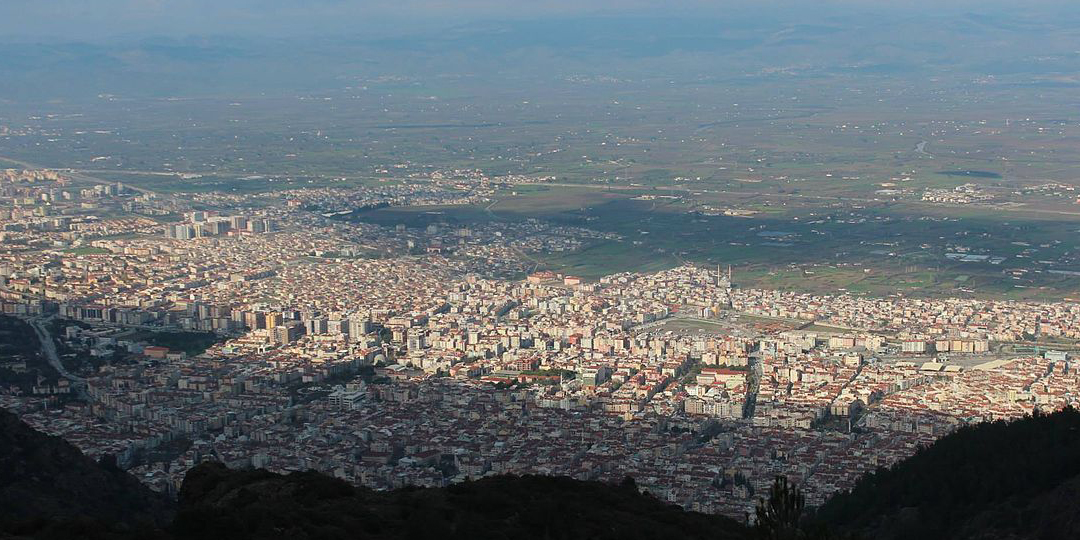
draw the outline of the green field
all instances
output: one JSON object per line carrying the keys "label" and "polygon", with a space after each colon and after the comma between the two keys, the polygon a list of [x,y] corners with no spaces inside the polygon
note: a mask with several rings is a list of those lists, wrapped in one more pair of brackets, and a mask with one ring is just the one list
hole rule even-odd
{"label": "green field", "polygon": [[[918,207],[879,203],[856,209],[841,207],[826,211],[812,206],[780,206],[749,218],[698,214],[692,196],[674,191],[546,186],[525,186],[503,194],[491,208],[468,206],[386,208],[355,213],[351,219],[388,226],[426,227],[431,224],[457,226],[501,220],[536,219],[619,234],[620,240],[594,242],[572,254],[534,255],[540,267],[589,278],[624,271],[652,272],[685,263],[734,265],[738,285],[778,289],[875,295],[966,295],[1020,299],[1060,299],[1078,294],[1080,280],[1047,270],[1073,268],[1080,250],[1075,231],[1080,229],[1080,221],[1065,215],[1059,218],[1012,216],[1007,220],[992,212],[971,210],[962,216],[946,217],[917,213]],[[676,199],[636,200],[640,194],[678,194]],[[984,257],[974,262],[945,257],[949,253]],[[1001,260],[992,265],[991,256]]]}
{"label": "green field", "polygon": [[691,331],[714,332],[723,330],[727,326],[717,323],[708,322],[703,320],[670,319],[658,328],[662,331],[670,330],[673,331]]}
{"label": "green field", "polygon": [[185,353],[189,356],[195,356],[201,353],[214,344],[223,340],[217,335],[207,332],[166,332],[144,331],[135,331],[122,337],[122,339],[134,341],[144,341],[154,346],[166,347],[173,351],[180,351]]}
{"label": "green field", "polygon": [[110,254],[110,251],[102,248],[92,247],[79,247],[65,250],[63,252],[68,254],[77,255],[101,255]]}
{"label": "green field", "polygon": [[542,268],[590,279],[594,279],[610,274],[631,270],[639,272],[652,272],[667,269],[678,265],[678,260],[667,254],[651,252],[626,242],[608,242],[587,247],[572,254],[560,256],[539,256],[540,264]]}

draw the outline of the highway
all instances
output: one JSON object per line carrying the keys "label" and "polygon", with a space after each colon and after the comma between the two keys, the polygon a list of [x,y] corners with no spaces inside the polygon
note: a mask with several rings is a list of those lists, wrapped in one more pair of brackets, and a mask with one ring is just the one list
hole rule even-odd
{"label": "highway", "polygon": [[34,329],[41,344],[41,347],[44,352],[49,363],[60,375],[79,386],[85,383],[85,379],[69,372],[63,365],[56,349],[55,342],[44,324],[52,319],[51,316],[46,318],[39,318],[29,319],[28,322]]}

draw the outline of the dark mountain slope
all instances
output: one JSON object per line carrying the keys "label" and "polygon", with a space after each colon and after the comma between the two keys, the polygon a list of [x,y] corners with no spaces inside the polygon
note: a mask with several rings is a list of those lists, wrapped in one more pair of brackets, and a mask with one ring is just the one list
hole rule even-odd
{"label": "dark mountain slope", "polygon": [[46,435],[32,429],[12,414],[0,408],[0,533],[42,536],[44,530],[54,528],[66,531],[85,529],[103,530],[122,522],[128,529],[167,523],[171,514],[172,504],[144,486],[127,473],[114,467],[104,466],[83,455],[79,450],[61,438]]}
{"label": "dark mountain slope", "polygon": [[280,475],[261,470],[232,471],[219,464],[205,463],[189,472],[180,495],[180,510],[170,525],[176,505],[159,497],[122,470],[94,462],[64,440],[37,432],[6,411],[0,410],[0,538],[200,539],[211,538],[352,538],[516,538],[572,539],[577,538],[678,538],[748,539],[749,530],[731,519],[688,512],[640,493],[631,484],[622,486],[538,476],[489,478],[441,489],[404,489],[391,492],[374,492],[314,472]]}
{"label": "dark mountain slope", "polygon": [[440,489],[406,489],[389,492],[373,492],[315,473],[298,473],[285,476],[262,471],[231,471],[218,464],[204,464],[189,472],[181,492],[180,511],[171,530],[177,538],[227,537],[232,538],[441,538],[572,539],[601,538],[622,539],[647,538],[748,538],[748,531],[742,525],[730,519],[688,512],[638,493],[632,486],[617,486],[559,478],[533,476],[488,478]]}
{"label": "dark mountain slope", "polygon": [[537,476],[488,478],[440,489],[406,489],[379,493],[315,473],[276,474],[261,470],[232,471],[219,464],[202,464],[191,471],[184,483],[175,519],[166,526],[172,507],[122,471],[90,461],[67,442],[35,432],[9,413],[0,411],[0,537],[232,539],[295,538],[347,539],[462,538],[566,539],[587,538],[832,538],[822,526],[861,538],[1037,539],[1080,538],[1080,413],[1072,409],[1053,414],[963,428],[892,468],[864,477],[850,493],[838,495],[817,512],[804,533],[790,526],[778,536],[776,530],[751,530],[732,520],[684,511],[638,492],[631,482],[621,486]]}
{"label": "dark mountain slope", "polygon": [[1080,411],[1069,409],[1049,415],[1038,415],[1010,422],[985,423],[958,430],[889,470],[880,470],[861,479],[849,493],[837,495],[819,510],[818,516],[823,522],[848,530],[859,531],[871,538],[975,539],[981,538],[1080,538]]}

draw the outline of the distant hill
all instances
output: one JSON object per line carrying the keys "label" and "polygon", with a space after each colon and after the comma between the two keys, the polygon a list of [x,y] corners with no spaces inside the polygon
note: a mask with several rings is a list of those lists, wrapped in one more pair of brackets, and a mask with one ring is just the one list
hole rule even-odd
{"label": "distant hill", "polygon": [[355,80],[377,80],[382,77],[431,79],[435,87],[465,83],[466,93],[484,90],[467,81],[498,77],[500,87],[554,83],[568,76],[605,75],[628,79],[659,76],[694,82],[708,73],[737,84],[765,84],[837,76],[842,81],[853,75],[896,76],[916,81],[930,75],[964,83],[977,76],[1005,77],[1007,83],[1077,85],[1075,78],[1060,76],[1076,72],[1080,62],[1075,46],[1079,17],[1075,10],[1036,9],[1028,5],[976,15],[921,7],[874,10],[831,9],[818,2],[797,9],[797,2],[783,10],[761,9],[748,2],[746,7],[726,6],[723,13],[616,15],[542,16],[452,24],[435,31],[426,28],[411,31],[407,25],[389,36],[374,38],[364,32],[305,37],[214,36],[121,38],[90,42],[66,41],[59,37],[28,41],[0,36],[0,100],[36,102],[52,99],[80,100],[108,93],[124,99],[136,97],[249,97],[337,90]]}
{"label": "distant hill", "polygon": [[172,503],[140,484],[135,478],[118,468],[100,464],[83,455],[77,448],[60,438],[46,435],[32,429],[11,413],[0,409],[0,538],[5,534],[36,537],[83,537],[90,531],[103,532],[115,529],[124,532],[146,531],[167,523],[172,513]]}
{"label": "distant hill", "polygon": [[1048,415],[1039,415],[1010,422],[999,421],[962,428],[890,469],[864,476],[850,492],[835,496],[819,510],[818,517],[831,526],[881,540],[910,538],[939,539],[1080,538],[1080,411],[1068,409]]}

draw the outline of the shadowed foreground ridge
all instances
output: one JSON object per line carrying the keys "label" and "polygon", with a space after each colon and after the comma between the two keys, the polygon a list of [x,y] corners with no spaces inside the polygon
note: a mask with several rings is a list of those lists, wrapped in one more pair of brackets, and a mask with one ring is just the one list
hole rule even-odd
{"label": "shadowed foreground ridge", "polygon": [[203,464],[190,472],[180,494],[180,511],[171,530],[179,538],[213,537],[248,538],[575,538],[748,538],[748,532],[741,524],[726,518],[688,512],[637,492],[631,484],[619,486],[561,478],[534,476],[499,476],[437,489],[404,489],[391,492],[375,492],[315,473],[274,474],[264,471],[231,471],[219,464]]}
{"label": "shadowed foreground ridge", "polygon": [[965,427],[943,438],[892,468],[864,476],[850,492],[835,496],[820,509],[818,517],[827,523],[844,529],[861,531],[865,537],[885,540],[907,538],[940,539],[1080,538],[1080,413],[1073,408],[1047,415],[1037,415],[1009,422],[1000,421]]}
{"label": "shadowed foreground ridge", "polygon": [[547,539],[623,538],[802,539],[865,538],[1034,539],[1080,538],[1080,419],[1080,412],[1069,409],[1058,413],[962,428],[893,468],[864,477],[851,492],[834,497],[812,517],[806,519],[799,489],[780,477],[757,509],[760,525],[752,529],[728,518],[688,512],[639,492],[631,480],[617,485],[546,476],[497,476],[437,489],[407,488],[389,492],[371,491],[312,471],[283,475],[261,470],[230,470],[218,463],[204,463],[190,471],[181,490],[178,509],[170,523],[176,505],[163,500],[120,469],[92,461],[67,442],[32,430],[7,411],[0,414],[0,538],[200,539],[205,538],[264,539],[542,538]]}
{"label": "shadowed foreground ridge", "polygon": [[81,530],[105,531],[120,523],[122,532],[166,524],[171,514],[172,504],[140,483],[132,476],[114,466],[102,465],[85,456],[75,447],[61,438],[43,434],[31,428],[10,412],[0,409],[0,535],[9,534],[43,537],[55,535],[77,537],[82,535]]}

